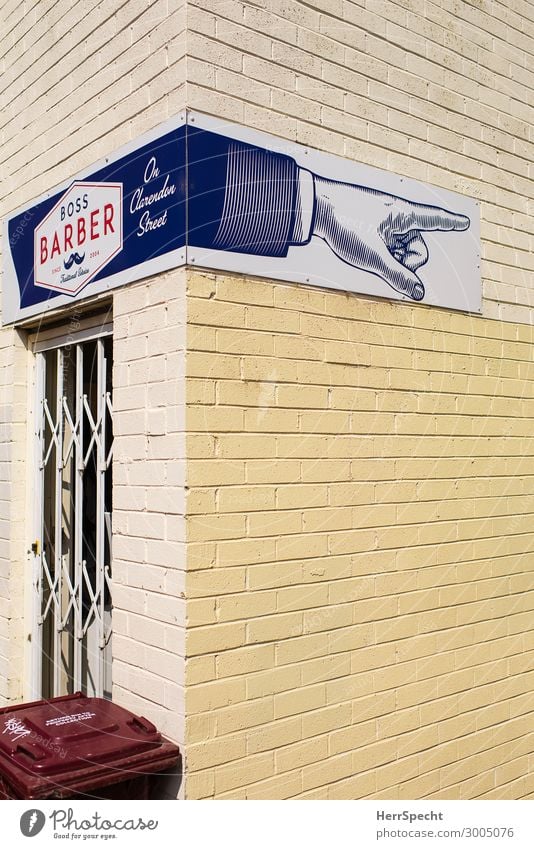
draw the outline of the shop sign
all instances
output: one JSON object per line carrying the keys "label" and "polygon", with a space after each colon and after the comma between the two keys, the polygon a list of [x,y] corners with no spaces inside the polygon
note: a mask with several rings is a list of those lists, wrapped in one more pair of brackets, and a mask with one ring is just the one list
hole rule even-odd
{"label": "shop sign", "polygon": [[184,113],[9,217],[4,226],[3,324],[12,323],[185,264],[207,268],[473,312],[481,311],[480,244],[480,207],[471,197],[300,145],[198,113]]}

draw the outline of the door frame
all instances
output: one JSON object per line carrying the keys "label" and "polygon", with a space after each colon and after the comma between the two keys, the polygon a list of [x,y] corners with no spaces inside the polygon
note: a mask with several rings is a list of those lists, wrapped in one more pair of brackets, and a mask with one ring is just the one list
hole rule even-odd
{"label": "door frame", "polygon": [[[42,444],[38,434],[38,417],[41,412],[41,401],[44,391],[44,369],[41,355],[52,350],[64,349],[83,343],[113,336],[113,323],[109,312],[101,312],[87,317],[68,316],[60,323],[34,331],[29,331],[27,340],[30,373],[28,383],[29,393],[28,414],[28,476],[28,510],[30,537],[28,547],[28,572],[29,604],[25,603],[26,621],[26,630],[30,650],[27,655],[27,672],[25,690],[29,684],[31,698],[42,698],[42,629],[40,624],[42,595],[41,576],[41,538],[44,502],[43,478],[39,469],[42,455]],[[58,670],[53,670],[57,685]],[[78,487],[78,474],[74,486]],[[78,349],[78,357],[82,352]]]}

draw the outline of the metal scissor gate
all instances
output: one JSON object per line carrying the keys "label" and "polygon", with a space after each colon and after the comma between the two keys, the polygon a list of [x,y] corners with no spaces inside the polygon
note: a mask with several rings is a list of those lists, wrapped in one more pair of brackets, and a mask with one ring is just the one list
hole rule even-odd
{"label": "metal scissor gate", "polygon": [[33,578],[35,595],[32,638],[33,646],[33,691],[45,698],[83,690],[87,695],[111,696],[111,518],[113,423],[111,390],[112,336],[100,327],[97,335],[90,332],[67,337],[49,347],[43,342],[36,351],[35,462],[35,515],[36,539],[33,545]]}

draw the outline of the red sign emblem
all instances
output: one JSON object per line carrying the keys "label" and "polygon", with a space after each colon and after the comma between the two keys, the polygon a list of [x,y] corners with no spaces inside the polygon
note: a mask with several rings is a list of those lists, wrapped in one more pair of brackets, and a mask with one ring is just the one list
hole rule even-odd
{"label": "red sign emblem", "polygon": [[102,183],[74,182],[35,230],[34,241],[34,285],[73,295],[77,293],[123,248],[122,203],[122,183]]}

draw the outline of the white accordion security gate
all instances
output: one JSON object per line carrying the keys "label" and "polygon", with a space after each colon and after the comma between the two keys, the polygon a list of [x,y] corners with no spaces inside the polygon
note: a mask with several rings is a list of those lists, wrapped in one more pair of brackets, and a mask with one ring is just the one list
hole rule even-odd
{"label": "white accordion security gate", "polygon": [[111,697],[111,539],[112,453],[113,447],[111,390],[112,336],[100,327],[97,336],[86,333],[79,334],[74,341],[70,335],[67,344],[41,345],[36,350],[35,463],[35,540],[32,546],[33,558],[34,609],[32,634],[33,652],[33,690],[36,695],[47,698],[81,690],[88,695]]}

